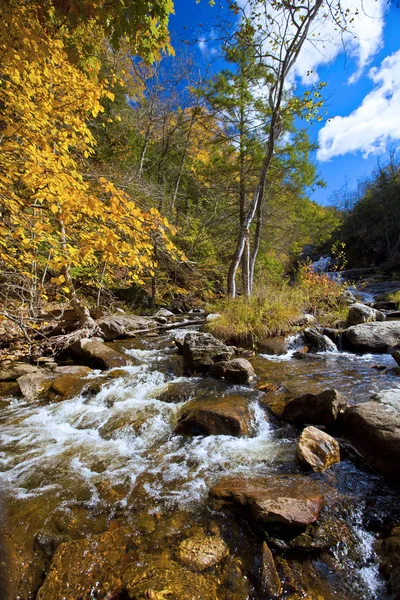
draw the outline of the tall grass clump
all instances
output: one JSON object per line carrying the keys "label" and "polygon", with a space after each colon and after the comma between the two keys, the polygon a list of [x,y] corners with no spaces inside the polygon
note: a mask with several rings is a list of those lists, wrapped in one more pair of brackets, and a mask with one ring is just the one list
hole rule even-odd
{"label": "tall grass clump", "polygon": [[306,313],[314,314],[322,325],[330,326],[345,320],[347,313],[347,305],[345,297],[347,286],[331,280],[327,275],[315,273],[310,265],[304,264],[298,268],[294,283],[286,281],[265,286],[259,285],[250,298],[238,297],[234,299],[225,298],[213,304],[212,310],[221,314],[220,318],[210,322],[208,329],[217,337],[229,343],[244,343],[249,345],[264,337],[283,335],[295,331],[302,316]]}

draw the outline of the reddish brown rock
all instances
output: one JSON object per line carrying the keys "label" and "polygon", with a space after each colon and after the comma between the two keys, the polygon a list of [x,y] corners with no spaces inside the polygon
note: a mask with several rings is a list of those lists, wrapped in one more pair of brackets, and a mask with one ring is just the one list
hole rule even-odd
{"label": "reddish brown rock", "polygon": [[267,527],[271,524],[277,524],[289,527],[301,527],[313,523],[318,519],[321,509],[330,490],[325,486],[306,477],[297,475],[281,476],[222,478],[210,491],[210,499],[212,507],[217,510],[227,508],[239,513],[244,517],[263,527]]}
{"label": "reddish brown rock", "polygon": [[252,417],[249,407],[249,399],[239,396],[228,396],[221,398],[214,398],[205,396],[187,403],[182,410],[178,420],[178,424],[175,430],[176,434],[197,435],[224,435],[243,436],[252,434]]}

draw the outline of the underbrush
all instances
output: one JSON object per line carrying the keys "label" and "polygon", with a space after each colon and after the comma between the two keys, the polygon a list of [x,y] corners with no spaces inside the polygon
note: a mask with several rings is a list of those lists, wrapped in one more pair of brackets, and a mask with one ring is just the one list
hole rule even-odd
{"label": "underbrush", "polygon": [[212,310],[221,314],[220,318],[210,322],[208,328],[215,336],[226,341],[234,340],[238,343],[250,343],[267,336],[274,336],[287,334],[295,331],[302,316],[306,313],[314,315],[320,323],[326,326],[335,326],[346,319],[348,309],[345,296],[347,285],[332,281],[327,275],[314,273],[309,265],[302,265],[298,270],[295,283],[291,284],[286,281],[266,286],[259,286],[250,298],[238,297],[234,299],[228,298],[219,301],[213,305]]}

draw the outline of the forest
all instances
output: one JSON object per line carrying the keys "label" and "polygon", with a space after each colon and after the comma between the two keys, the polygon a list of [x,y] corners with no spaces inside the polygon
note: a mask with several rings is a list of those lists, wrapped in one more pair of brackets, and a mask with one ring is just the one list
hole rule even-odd
{"label": "forest", "polygon": [[[308,189],[322,184],[310,155],[313,147],[302,124],[316,117],[321,106],[322,84],[298,97],[283,87],[286,64],[276,76],[267,59],[260,58],[264,33],[252,24],[251,17],[243,18],[239,29],[223,41],[224,69],[211,75],[200,73],[189,47],[175,54],[168,36],[167,22],[173,6],[170,1],[128,3],[129,22],[117,2],[112,3],[110,17],[101,3],[69,1],[65,2],[4,2],[1,29],[2,60],[1,95],[1,292],[2,318],[21,323],[20,315],[35,318],[50,303],[72,304],[79,313],[86,306],[109,305],[119,297],[150,306],[165,304],[180,296],[192,301],[210,301],[227,293],[250,295],[255,281],[278,282],[291,270],[304,245],[323,243],[340,220],[338,210],[309,201]],[[285,59],[292,61],[301,44],[301,39]],[[269,97],[259,92],[270,87]]]}

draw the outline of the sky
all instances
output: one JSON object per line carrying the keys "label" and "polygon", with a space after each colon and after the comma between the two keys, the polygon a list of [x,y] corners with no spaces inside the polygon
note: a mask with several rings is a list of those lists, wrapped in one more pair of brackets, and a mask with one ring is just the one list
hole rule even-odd
{"label": "sky", "polygon": [[[395,152],[400,160],[400,8],[394,1],[390,3],[385,0],[342,0],[342,7],[349,10],[355,16],[348,33],[339,35],[331,22],[316,24],[314,28],[313,44],[306,43],[292,72],[291,79],[293,84],[300,93],[319,81],[327,82],[324,92],[325,103],[321,115],[324,120],[308,125],[300,121],[299,126],[308,127],[310,138],[320,146],[314,156],[320,176],[326,183],[326,188],[318,188],[310,194],[312,199],[322,204],[334,203],[335,193],[346,185],[350,188],[355,188],[358,180],[369,176],[378,164],[383,164],[388,160],[390,152]],[[188,47],[195,55],[201,69],[214,74],[225,66],[222,59],[217,25],[225,25],[228,29],[235,26],[235,18],[227,8],[225,0],[216,1],[214,6],[210,7],[207,0],[175,0],[175,13],[169,21],[173,44],[178,52],[185,40],[189,41]],[[238,0],[244,7],[246,0]]]}

